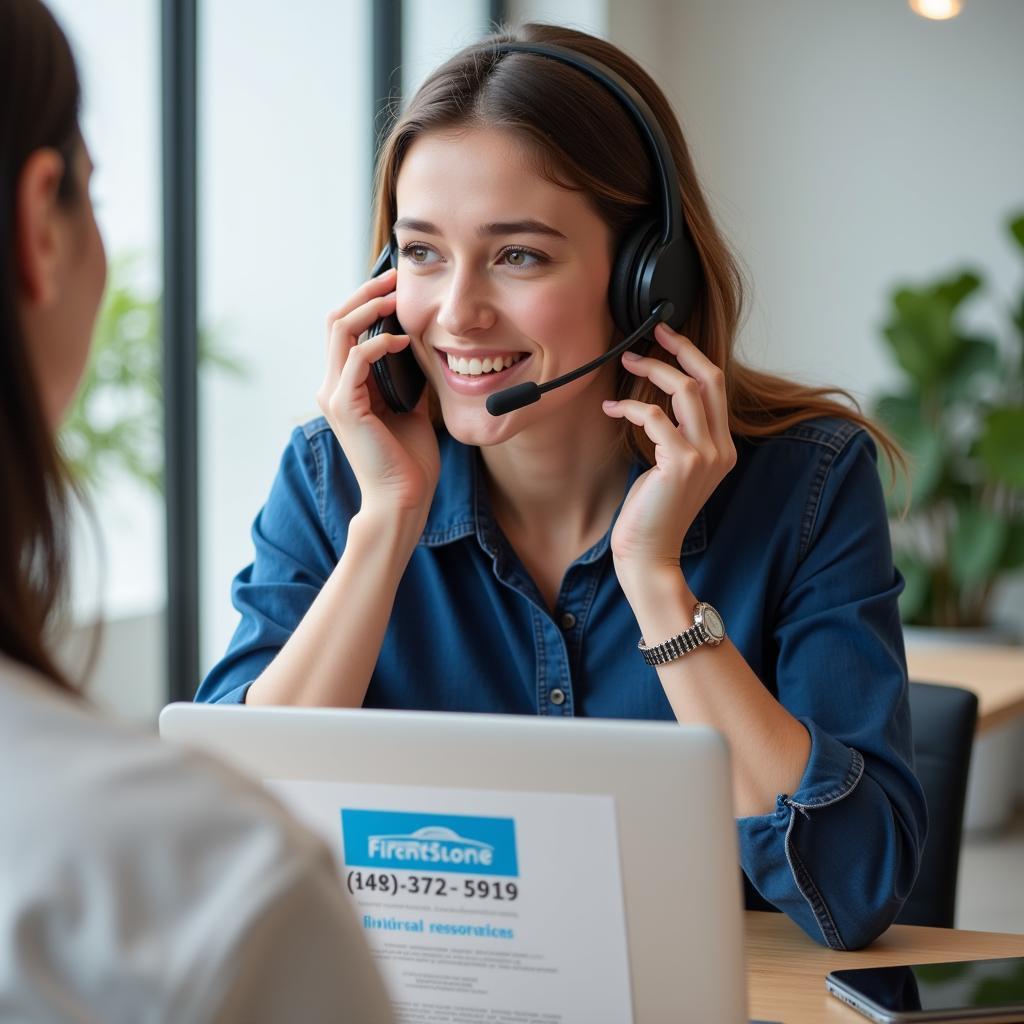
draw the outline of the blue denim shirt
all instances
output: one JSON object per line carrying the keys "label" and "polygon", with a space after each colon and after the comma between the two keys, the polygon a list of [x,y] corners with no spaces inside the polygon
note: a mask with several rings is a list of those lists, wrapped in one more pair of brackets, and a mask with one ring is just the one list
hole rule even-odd
{"label": "blue denim shirt", "polygon": [[[722,612],[731,639],[765,687],[808,729],[812,743],[808,765],[795,793],[779,795],[772,813],[738,819],[739,847],[749,906],[775,905],[815,939],[837,949],[863,947],[892,923],[915,879],[925,832],[925,801],[913,771],[905,660],[896,601],[903,583],[893,566],[885,508],[871,438],[849,421],[818,419],[765,439],[737,439],[738,462],[693,522],[682,547],[682,567],[691,590]],[[386,635],[365,699],[366,707],[671,720],[674,716],[655,670],[644,663],[636,648],[640,630],[614,575],[609,533],[567,568],[553,615],[491,515],[478,452],[440,433],[442,472],[425,528],[398,589]],[[235,578],[231,596],[242,618],[227,652],[198,689],[198,701],[242,702],[248,686],[284,645],[334,568],[345,546],[348,522],[360,505],[358,485],[327,423],[320,418],[295,431],[266,504],[254,522],[255,560]],[[646,467],[636,464],[629,483]]]}

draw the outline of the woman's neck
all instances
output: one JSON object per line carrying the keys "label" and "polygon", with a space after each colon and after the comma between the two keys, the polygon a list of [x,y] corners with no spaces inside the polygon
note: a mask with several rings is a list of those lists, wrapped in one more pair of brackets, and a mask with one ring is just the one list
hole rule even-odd
{"label": "woman's neck", "polygon": [[492,507],[497,520],[509,538],[546,537],[560,548],[575,548],[595,542],[609,527],[613,513],[623,498],[630,462],[621,444],[621,424],[606,417],[598,403],[594,412],[580,416],[577,403],[564,408],[565,415],[552,418],[502,444],[480,450],[486,469]]}

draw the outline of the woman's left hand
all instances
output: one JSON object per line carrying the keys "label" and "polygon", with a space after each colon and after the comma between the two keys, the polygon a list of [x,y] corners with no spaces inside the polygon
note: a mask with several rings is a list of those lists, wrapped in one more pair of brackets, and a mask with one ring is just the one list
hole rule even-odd
{"label": "woman's left hand", "polygon": [[676,358],[679,368],[659,359],[624,353],[621,361],[628,371],[647,380],[670,396],[674,420],[656,405],[630,400],[603,403],[605,414],[641,426],[655,446],[655,464],[638,478],[630,490],[621,509],[610,540],[617,574],[623,586],[628,579],[642,578],[648,570],[678,567],[684,537],[701,507],[736,463],[736,450],[730,432],[724,374],[691,341],[662,323],[655,330],[655,340]]}

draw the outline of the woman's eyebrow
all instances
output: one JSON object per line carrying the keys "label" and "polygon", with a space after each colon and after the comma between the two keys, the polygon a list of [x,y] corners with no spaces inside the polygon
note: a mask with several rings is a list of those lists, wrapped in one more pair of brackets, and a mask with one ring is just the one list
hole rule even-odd
{"label": "woman's eyebrow", "polygon": [[517,234],[534,234],[545,235],[565,239],[565,235],[553,227],[537,220],[531,219],[518,220],[520,221],[502,222],[495,222],[483,225],[478,228],[478,234],[487,236]]}
{"label": "woman's eyebrow", "polygon": [[[516,234],[536,234],[565,239],[565,235],[553,227],[535,219],[523,219],[523,220],[504,222],[494,222],[482,225],[477,228],[477,233],[482,236],[496,236]],[[394,229],[405,229],[440,236],[442,232],[433,223],[415,218],[403,217],[395,222]]]}

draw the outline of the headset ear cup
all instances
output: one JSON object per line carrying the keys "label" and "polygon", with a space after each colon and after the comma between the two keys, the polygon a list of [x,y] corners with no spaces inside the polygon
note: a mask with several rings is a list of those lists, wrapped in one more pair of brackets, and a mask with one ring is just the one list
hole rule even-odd
{"label": "headset ear cup", "polygon": [[609,302],[613,318],[619,330],[626,335],[637,329],[650,312],[641,308],[640,293],[644,268],[659,239],[659,227],[656,221],[645,220],[631,229],[618,248],[610,279],[609,290]]}

